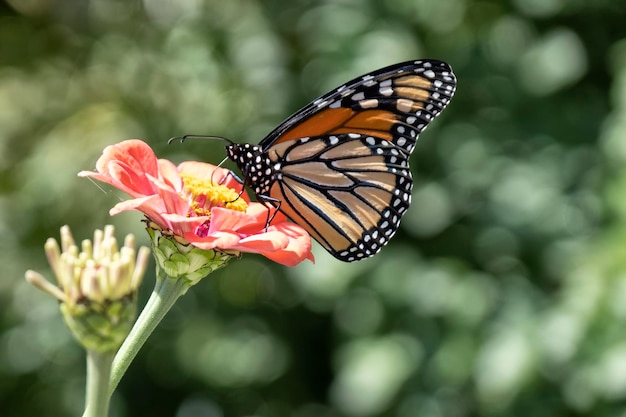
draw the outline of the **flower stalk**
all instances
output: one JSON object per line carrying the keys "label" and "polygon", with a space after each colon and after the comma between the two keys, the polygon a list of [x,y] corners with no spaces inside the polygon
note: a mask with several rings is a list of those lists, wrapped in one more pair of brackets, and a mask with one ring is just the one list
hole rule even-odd
{"label": "flower stalk", "polygon": [[104,352],[92,349],[87,349],[87,371],[86,394],[86,408],[83,417],[105,417],[108,415],[109,401],[108,388],[111,372],[111,367],[114,355],[112,351]]}
{"label": "flower stalk", "polygon": [[155,287],[149,299],[128,336],[117,353],[113,361],[111,377],[109,383],[109,396],[113,393],[128,368],[145,342],[172,307],[176,301],[180,296],[184,295],[190,286],[188,282],[182,280],[171,279],[159,269],[157,269],[157,277]]}
{"label": "flower stalk", "polygon": [[179,237],[161,229],[154,223],[149,221],[147,230],[152,240],[153,253],[157,262],[155,287],[148,301],[132,329],[114,359],[109,389],[109,396],[113,393],[131,363],[145,342],[175,303],[177,299],[186,293],[188,289],[212,272],[225,266],[231,258],[240,256],[238,252],[224,252],[216,250],[202,250],[197,248]]}
{"label": "flower stalk", "polygon": [[95,231],[93,240],[83,240],[79,247],[74,240],[68,226],[62,226],[61,231],[61,246],[52,237],[46,241],[45,248],[49,263],[55,275],[58,286],[54,285],[37,272],[30,270],[25,273],[27,281],[60,301],[60,310],[68,327],[76,339],[87,350],[87,374],[86,401],[84,417],[106,417],[109,405],[109,384],[112,362],[116,352],[129,332],[136,315],[137,291],[146,269],[150,250],[144,246],[136,253],[134,236],[128,235],[120,249],[115,238],[113,226],[107,226],[102,230]]}

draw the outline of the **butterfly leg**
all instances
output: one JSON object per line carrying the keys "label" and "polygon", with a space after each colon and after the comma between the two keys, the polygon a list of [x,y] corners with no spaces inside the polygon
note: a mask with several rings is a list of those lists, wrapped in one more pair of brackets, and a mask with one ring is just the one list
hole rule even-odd
{"label": "butterfly leg", "polygon": [[279,210],[281,205],[281,200],[265,195],[257,195],[257,199],[262,203],[267,206],[268,204],[276,209],[272,214],[268,206],[268,211],[265,228],[267,232],[267,230],[271,222],[272,222]]}
{"label": "butterfly leg", "polygon": [[[240,178],[233,172],[229,170],[227,174],[220,180],[219,184],[222,185],[226,182],[229,177],[231,177],[240,184],[242,185],[241,189],[235,199],[231,201],[228,203],[232,203],[241,197],[241,196],[245,191],[244,181]],[[213,182],[213,179],[210,180]]]}
{"label": "butterfly leg", "polygon": [[[227,181],[229,177],[232,178],[240,184],[242,185],[242,189],[243,189],[244,181],[236,175],[233,171],[229,170],[227,175],[226,175],[220,180],[219,184],[222,185]],[[213,179],[212,180],[214,183]]]}

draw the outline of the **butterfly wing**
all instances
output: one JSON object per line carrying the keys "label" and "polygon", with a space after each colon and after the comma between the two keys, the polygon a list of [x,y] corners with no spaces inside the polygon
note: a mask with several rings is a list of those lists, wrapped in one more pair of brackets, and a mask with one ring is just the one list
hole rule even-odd
{"label": "butterfly wing", "polygon": [[274,182],[269,192],[270,197],[281,201],[280,209],[291,219],[303,227],[334,256],[341,260],[350,262],[374,255],[388,242],[398,228],[401,216],[405,213],[410,203],[412,184],[407,154],[387,140],[360,134],[340,134],[315,137],[282,143],[272,148],[269,154],[269,159],[280,166],[280,179]]}
{"label": "butterfly wing", "polygon": [[285,121],[258,144],[272,163],[276,174],[276,180],[272,183],[266,196],[281,202],[280,210],[303,227],[334,256],[343,261],[353,261],[372,256],[384,246],[398,229],[400,220],[410,204],[412,182],[408,160],[419,134],[448,104],[456,88],[456,78],[447,63],[433,60],[422,60],[402,63],[378,70],[355,79],[312,102]]}
{"label": "butterfly wing", "polygon": [[266,151],[276,144],[306,137],[324,135],[336,135],[344,133],[357,133],[376,137],[393,142],[410,153],[419,134],[445,107],[449,102],[456,89],[456,79],[449,65],[444,62],[435,60],[421,60],[406,62],[386,67],[354,79],[312,102],[287,119],[258,144]]}

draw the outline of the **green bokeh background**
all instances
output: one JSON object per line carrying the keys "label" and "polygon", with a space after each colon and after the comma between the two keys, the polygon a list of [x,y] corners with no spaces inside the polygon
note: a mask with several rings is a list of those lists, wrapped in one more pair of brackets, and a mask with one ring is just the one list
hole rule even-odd
{"label": "green bokeh background", "polygon": [[[66,330],[55,301],[26,284],[23,271],[36,268],[52,278],[43,253],[43,242],[68,223],[79,240],[108,223],[115,224],[119,240],[133,232],[142,244],[148,243],[138,212],[110,218],[107,210],[125,196],[76,176],[79,170],[92,169],[104,146],[132,137],[145,139],[160,156],[178,162],[191,159],[217,163],[224,157],[223,144],[200,141],[167,145],[167,137],[188,133],[219,135],[254,144],[294,110],[345,81],[374,69],[405,60],[427,57],[449,61],[460,82],[452,104],[420,138],[411,162],[415,178],[414,202],[394,240],[377,257],[354,264],[340,263],[315,246],[316,262],[287,269],[250,254],[206,279],[184,296],[149,340],[113,398],[111,417],[311,417],[626,416],[626,3],[621,0],[324,0],[142,0],[9,0],[0,4],[0,317],[0,416],[81,416],[84,392],[85,355]],[[151,266],[139,298],[145,301],[155,281]]]}

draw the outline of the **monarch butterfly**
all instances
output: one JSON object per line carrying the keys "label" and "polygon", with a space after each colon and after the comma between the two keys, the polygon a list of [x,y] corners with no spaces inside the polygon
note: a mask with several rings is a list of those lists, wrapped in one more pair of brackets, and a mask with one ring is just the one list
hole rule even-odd
{"label": "monarch butterfly", "polygon": [[227,155],[243,172],[245,184],[251,188],[260,202],[272,204],[293,221],[301,226],[331,254],[340,260],[350,262],[370,257],[378,252],[397,231],[401,218],[409,207],[413,182],[408,161],[419,134],[446,106],[455,92],[456,79],[449,65],[438,60],[416,60],[392,65],[354,79],[315,100],[288,118],[264,138],[258,145],[230,143],[226,148]]}

